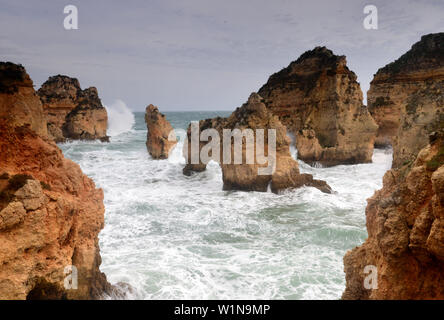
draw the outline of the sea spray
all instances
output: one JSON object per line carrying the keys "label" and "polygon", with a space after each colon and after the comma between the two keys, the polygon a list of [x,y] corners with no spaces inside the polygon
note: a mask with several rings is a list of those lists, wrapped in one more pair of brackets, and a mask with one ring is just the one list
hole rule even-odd
{"label": "sea spray", "polygon": [[104,106],[107,110],[108,114],[108,135],[112,137],[131,130],[133,125],[135,121],[134,115],[132,112],[122,100],[116,100],[113,104]]}
{"label": "sea spray", "polygon": [[[104,190],[106,212],[105,227],[100,234],[100,248],[103,261],[100,267],[111,283],[127,282],[135,289],[135,298],[140,299],[339,299],[345,287],[342,259],[346,251],[362,243],[367,237],[365,222],[366,199],[382,186],[382,176],[391,166],[391,150],[375,149],[372,164],[344,165],[325,168],[314,168],[299,160],[300,172],[313,174],[317,179],[326,180],[337,193],[325,194],[314,188],[302,188],[279,193],[223,191],[221,166],[214,162],[209,163],[206,171],[188,177],[182,174],[184,162],[182,155],[183,139],[178,143],[169,160],[151,160],[145,146],[147,131],[143,112],[135,113],[136,123],[131,130],[112,139],[109,144],[79,141],[60,145],[65,155],[79,163],[85,173],[92,177],[98,186]],[[186,130],[190,121],[229,115],[229,113],[203,112],[172,112],[165,114],[174,128]]]}

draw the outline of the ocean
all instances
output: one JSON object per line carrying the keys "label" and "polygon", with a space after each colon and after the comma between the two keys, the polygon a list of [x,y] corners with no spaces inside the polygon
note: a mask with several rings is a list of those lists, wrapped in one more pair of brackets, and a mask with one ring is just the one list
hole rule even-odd
{"label": "ocean", "polygon": [[[181,153],[183,141],[178,144],[168,160],[152,160],[145,147],[147,131],[143,113],[116,113],[109,109],[111,143],[76,141],[59,145],[65,156],[77,162],[85,173],[93,179],[98,187],[104,189],[105,226],[99,236],[102,261],[101,269],[111,283],[127,282],[136,290],[128,294],[129,299],[339,299],[345,287],[345,277],[342,260],[346,251],[360,244],[366,239],[365,216],[366,199],[382,186],[382,176],[391,166],[392,154],[390,150],[375,149],[372,164],[344,165],[327,168],[315,168],[299,161],[301,172],[313,174],[315,178],[327,181],[334,190],[335,194],[325,194],[314,188],[306,187],[277,194],[256,192],[222,191],[222,172],[216,163],[210,163],[206,171],[189,177],[181,174],[185,161]],[[186,129],[190,121],[219,116],[228,116],[231,112],[164,112],[175,129]],[[297,151],[292,147],[291,152],[295,156]]]}

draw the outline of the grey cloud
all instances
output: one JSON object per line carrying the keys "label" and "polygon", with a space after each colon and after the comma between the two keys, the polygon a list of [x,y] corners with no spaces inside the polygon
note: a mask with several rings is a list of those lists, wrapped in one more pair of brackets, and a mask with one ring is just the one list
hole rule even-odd
{"label": "grey cloud", "polygon": [[97,85],[106,104],[120,98],[135,110],[142,110],[149,103],[154,103],[164,110],[198,109],[202,110],[233,109],[242,104],[251,91],[257,90],[272,73],[287,65],[305,51],[317,45],[326,45],[336,53],[346,55],[351,69],[356,72],[364,92],[377,69],[398,57],[424,34],[443,31],[444,2],[440,1],[393,0],[389,2],[380,0],[371,1],[379,8],[379,30],[368,31],[363,28],[363,8],[369,2],[360,0],[254,1],[217,1],[199,0],[177,1],[139,1],[123,2],[74,0],[69,2],[79,7],[79,30],[67,31],[62,28],[64,3],[58,1],[0,1],[0,59],[23,63],[38,86],[52,74],[61,73],[77,77],[83,86]]}

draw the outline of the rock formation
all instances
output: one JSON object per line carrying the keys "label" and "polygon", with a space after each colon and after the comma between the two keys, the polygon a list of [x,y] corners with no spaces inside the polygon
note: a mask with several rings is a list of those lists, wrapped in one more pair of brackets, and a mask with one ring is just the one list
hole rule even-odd
{"label": "rock formation", "polygon": [[[407,161],[413,160],[415,156],[427,143],[428,135],[436,129],[438,125],[443,126],[444,120],[443,116],[444,74],[444,33],[424,35],[420,41],[413,45],[411,49],[395,61],[378,70],[371,83],[368,93],[368,104],[369,110],[379,126],[377,137],[374,145],[381,146],[393,145],[395,152],[393,166],[398,167]],[[405,141],[394,141],[395,136]],[[410,140],[411,144],[407,145],[405,140]],[[404,149],[400,150],[399,145],[403,145]]]}
{"label": "rock formation", "polygon": [[304,53],[287,67],[272,75],[267,82],[258,92],[264,99],[266,105],[281,121],[296,138],[296,146],[298,150],[298,158],[310,164],[319,163],[325,166],[331,166],[341,164],[351,164],[371,162],[374,142],[377,126],[362,102],[363,96],[355,73],[348,69],[345,56],[337,56],[325,47],[318,47]]}
{"label": "rock formation", "polygon": [[151,104],[146,108],[145,121],[147,125],[148,132],[146,145],[149,153],[155,159],[167,159],[172,148],[177,144],[177,140],[171,125],[163,114],[159,112],[158,108]]}
{"label": "rock formation", "polygon": [[[73,162],[64,158],[61,151],[52,140],[46,137],[46,125],[41,127],[43,111],[39,100],[33,89],[32,82],[22,66],[10,64],[2,66],[0,101],[0,110],[9,110],[10,117],[0,117],[0,299],[94,299],[115,290],[107,281],[105,275],[98,270],[101,262],[98,241],[98,235],[104,224],[103,191],[96,188],[94,182],[83,174],[79,166]],[[64,285],[70,266],[76,266],[78,273],[78,290],[66,290]]]}
{"label": "rock formation", "polygon": [[[444,130],[430,136],[430,144],[420,151],[415,161],[400,168],[390,170],[384,175],[383,188],[375,193],[368,201],[366,212],[368,238],[364,244],[348,252],[344,258],[344,262],[346,277],[346,289],[343,295],[343,299],[444,299]],[[377,289],[368,290],[364,288],[364,280],[366,275],[363,268],[368,265],[373,265],[377,267]]]}
{"label": "rock formation", "polygon": [[42,102],[44,111],[46,115],[49,135],[57,142],[62,142],[68,139],[95,140],[108,141],[109,139],[106,134],[107,126],[107,111],[102,105],[96,88],[92,87],[82,90],[77,79],[61,75],[57,75],[49,78],[37,92]]}
{"label": "rock formation", "polygon": [[[227,118],[216,118],[199,121],[199,134],[206,129],[214,129],[219,133],[208,141],[217,143],[221,148],[219,156],[211,154],[214,160],[220,163],[223,175],[223,190],[267,191],[268,187],[274,192],[289,188],[296,188],[304,186],[313,186],[327,193],[331,193],[331,189],[325,181],[315,180],[311,174],[300,174],[298,164],[291,156],[289,149],[290,141],[286,134],[286,129],[275,115],[269,112],[258,94],[252,93],[247,103],[238,108]],[[242,155],[241,164],[234,164],[235,152],[235,144],[231,136],[226,145],[224,143],[224,129],[228,129],[231,133],[235,129],[244,130],[251,129],[254,139],[252,144],[248,145],[244,136],[240,150]],[[205,171],[206,164],[201,162],[196,164],[191,164],[191,154],[192,132],[189,126],[187,137],[188,142],[184,150],[188,162],[184,169],[184,174],[188,175],[195,171]],[[252,163],[247,163],[246,153],[250,152],[254,154],[255,144],[258,140],[258,130],[264,130],[264,157],[271,156],[266,163],[261,163],[258,159],[257,152]],[[270,129],[274,129],[276,138],[276,152],[274,158],[268,151],[270,142],[268,133]],[[263,169],[270,165],[270,161],[275,162],[275,171],[269,174],[258,174],[258,168]],[[223,158],[225,147],[230,148],[231,161],[227,163]],[[198,149],[200,154],[203,148],[207,143],[201,141]],[[218,141],[211,141],[216,138]]]}
{"label": "rock formation", "polygon": [[9,62],[0,62],[0,119],[9,124],[17,126],[29,124],[32,130],[44,137],[47,136],[47,131],[46,120],[39,97],[37,96],[33,87],[33,83],[23,67]]}

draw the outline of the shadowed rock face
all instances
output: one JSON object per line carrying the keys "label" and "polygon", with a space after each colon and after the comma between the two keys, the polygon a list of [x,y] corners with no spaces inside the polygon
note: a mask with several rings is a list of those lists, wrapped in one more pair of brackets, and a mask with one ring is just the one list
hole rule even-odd
{"label": "shadowed rock face", "polygon": [[7,62],[0,62],[0,119],[9,124],[18,126],[23,125],[29,125],[31,129],[43,137],[47,136],[46,120],[39,97],[36,94],[33,88],[33,83],[23,66]]}
{"label": "shadowed rock face", "polygon": [[[2,91],[0,97],[3,108],[5,103],[12,102],[7,107],[13,121],[1,117],[0,123],[0,299],[95,299],[106,293],[111,293],[115,291],[107,281],[105,275],[98,270],[101,262],[98,241],[98,235],[104,224],[103,193],[101,189],[96,189],[93,181],[83,174],[79,166],[73,162],[64,158],[61,151],[52,140],[42,136],[41,132],[33,130],[37,123],[46,124],[40,128],[44,133],[47,123],[42,121],[43,110],[39,100],[23,67],[15,66],[22,73],[21,80],[10,75],[6,77],[2,76]],[[75,265],[78,271],[78,290],[64,290],[65,267]],[[22,107],[30,105],[34,108],[22,122],[15,121],[16,117],[22,113]]]}
{"label": "shadowed rock face", "polygon": [[106,134],[108,117],[106,110],[102,105],[96,88],[92,87],[82,90],[77,79],[61,75],[57,75],[49,78],[37,92],[41,99],[48,124],[48,133],[53,137],[56,142],[62,142],[67,139],[82,140],[91,140],[100,139],[102,142],[110,140]]}
{"label": "shadowed rock face", "polygon": [[[393,167],[398,167],[406,161],[413,161],[416,155],[427,143],[428,135],[436,129],[438,125],[444,126],[443,110],[444,82],[444,33],[424,35],[420,41],[414,44],[411,49],[395,61],[378,70],[372,81],[367,95],[369,110],[379,126],[377,138],[375,142],[375,146],[382,146],[393,145],[394,153]],[[411,143],[408,147],[405,135]],[[404,149],[399,148],[402,144]]]}
{"label": "shadowed rock face", "polygon": [[[431,136],[430,144],[420,151],[415,161],[398,169],[389,170],[384,177],[382,189],[376,192],[368,201],[366,212],[368,238],[364,244],[348,252],[344,258],[344,262],[346,277],[346,289],[343,295],[343,299],[444,299],[444,130]],[[364,278],[369,275],[364,273],[365,265],[373,265],[377,267],[377,289],[369,290],[364,288]]]}
{"label": "shadowed rock face", "polygon": [[[219,143],[221,147],[221,154],[213,159],[220,163],[223,175],[223,190],[259,191],[266,192],[269,186],[274,193],[289,188],[296,188],[304,186],[313,186],[327,193],[331,193],[331,189],[325,181],[315,180],[311,174],[300,174],[297,161],[292,158],[289,149],[290,141],[286,134],[286,128],[281,123],[278,118],[268,111],[263,102],[262,98],[257,93],[252,93],[247,103],[238,108],[227,118],[216,118],[199,121],[199,132],[212,128],[218,132]],[[258,174],[258,169],[267,167],[270,163],[259,164],[256,156],[253,164],[246,164],[246,154],[251,150],[244,139],[242,145],[242,164],[223,163],[224,129],[232,130],[237,129],[242,130],[251,129],[257,142],[257,129],[264,129],[264,155],[269,156],[268,150],[269,144],[268,131],[273,128],[276,133],[276,155],[270,159],[276,163],[275,171],[270,174]],[[184,150],[187,156],[187,163],[184,169],[184,174],[189,175],[193,172],[204,171],[206,167],[205,163],[190,164],[191,154],[191,128],[188,127],[188,143]],[[227,145],[231,152],[232,161],[234,160],[235,148],[234,141],[232,138]],[[199,146],[199,151],[209,142],[201,142]]]}
{"label": "shadowed rock face", "polygon": [[[169,155],[170,150],[177,144],[177,140],[171,125],[163,114],[159,112],[158,108],[151,104],[146,108],[145,121],[148,129],[146,146],[149,153],[155,159],[167,159]],[[169,137],[170,133],[171,135],[170,140]]]}
{"label": "shadowed rock face", "polygon": [[331,166],[341,164],[351,164],[371,162],[373,147],[377,126],[362,102],[362,93],[356,75],[346,67],[346,60],[344,56],[337,56],[325,47],[318,47],[305,53],[287,67],[272,75],[267,82],[258,92],[264,99],[265,104],[280,120],[295,137],[298,151],[298,158],[310,164],[318,162],[325,166]]}

